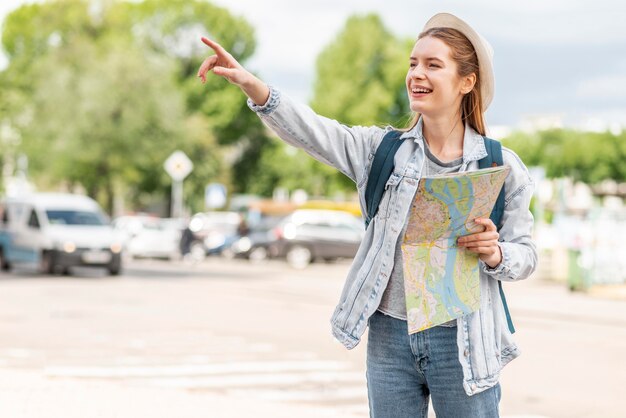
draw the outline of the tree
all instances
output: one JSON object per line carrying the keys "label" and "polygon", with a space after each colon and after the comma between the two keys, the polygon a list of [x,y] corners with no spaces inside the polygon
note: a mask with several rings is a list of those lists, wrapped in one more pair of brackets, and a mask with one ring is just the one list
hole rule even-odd
{"label": "tree", "polygon": [[[317,73],[314,86],[314,95],[311,105],[316,112],[349,125],[394,125],[403,123],[410,111],[404,83],[412,41],[396,39],[384,26],[380,18],[375,13],[362,16],[353,16],[348,19],[343,30],[338,34],[337,38],[322,51],[317,59]],[[327,177],[327,184],[341,184],[343,189],[354,190],[354,184],[341,173],[331,172],[319,162],[316,169]],[[337,181],[328,181],[334,177]]]}
{"label": "tree", "polygon": [[143,183],[148,191],[153,191],[168,180],[162,171],[162,161],[184,141],[184,100],[171,77],[145,77],[146,65],[156,74],[171,74],[172,63],[163,57],[149,55],[136,48],[100,48],[92,42],[75,39],[70,45],[49,53],[39,61],[31,73],[34,77],[34,92],[30,109],[32,116],[22,128],[24,146],[31,158],[31,168],[52,185],[63,181],[84,186],[90,195],[97,198],[111,210],[114,194],[127,195],[127,185],[141,184],[144,176],[153,180],[152,184]]}
{"label": "tree", "polygon": [[547,177],[554,178],[568,176],[577,181],[581,181],[592,184],[597,183],[605,179],[613,179],[617,181],[626,181],[626,171],[623,162],[626,158],[626,133],[622,131],[621,135],[614,135],[609,132],[600,133],[576,131],[567,129],[553,129],[531,133],[515,132],[502,141],[504,145],[514,150],[529,167],[535,165],[545,167]]}
{"label": "tree", "polygon": [[247,143],[264,136],[262,124],[247,108],[242,92],[215,77],[203,90],[195,78],[195,71],[208,52],[196,39],[201,33],[217,38],[242,62],[254,52],[253,31],[249,24],[224,9],[199,0],[181,1],[150,0],[140,3],[112,1],[58,0],[39,4],[25,5],[12,12],[3,24],[2,44],[9,57],[9,67],[0,74],[0,85],[7,86],[0,99],[1,119],[6,119],[21,131],[24,149],[29,156],[39,183],[51,186],[63,180],[81,184],[95,197],[111,208],[113,189],[118,189],[136,205],[146,201],[145,196],[156,192],[162,196],[168,196],[170,180],[162,170],[162,162],[174,148],[184,149],[194,162],[194,171],[186,181],[186,191],[195,210],[201,209],[204,185],[211,180],[230,180],[229,167],[220,162],[229,145],[239,142]]}
{"label": "tree", "polygon": [[408,64],[411,42],[397,40],[383,25],[376,13],[363,16],[353,16],[348,19],[344,28],[333,42],[324,49],[317,59],[317,74],[314,86],[314,97],[311,104],[315,111],[350,125],[396,124],[410,111],[404,82]]}

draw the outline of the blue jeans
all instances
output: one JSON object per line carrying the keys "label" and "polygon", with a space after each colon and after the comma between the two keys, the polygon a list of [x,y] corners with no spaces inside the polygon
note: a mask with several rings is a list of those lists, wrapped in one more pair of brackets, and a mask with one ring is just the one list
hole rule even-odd
{"label": "blue jeans", "polygon": [[457,327],[438,326],[413,334],[409,335],[406,321],[400,320],[377,311],[369,318],[369,327],[367,351],[367,383],[370,413],[371,418],[402,418],[427,417],[428,413],[429,396],[432,396],[432,403],[437,418],[499,417],[500,384],[472,396],[466,394],[462,385],[463,378],[461,365],[458,359],[457,336]]}

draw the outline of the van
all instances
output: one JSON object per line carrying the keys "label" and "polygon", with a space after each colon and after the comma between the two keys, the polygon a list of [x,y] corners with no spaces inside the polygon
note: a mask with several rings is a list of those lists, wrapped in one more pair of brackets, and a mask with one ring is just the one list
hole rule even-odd
{"label": "van", "polygon": [[0,268],[6,271],[15,266],[34,268],[45,274],[68,273],[70,268],[76,266],[105,267],[111,275],[118,275],[121,270],[121,257],[122,245],[109,223],[109,220],[97,202],[86,196],[56,193],[34,193],[23,196],[6,198],[0,202]]}

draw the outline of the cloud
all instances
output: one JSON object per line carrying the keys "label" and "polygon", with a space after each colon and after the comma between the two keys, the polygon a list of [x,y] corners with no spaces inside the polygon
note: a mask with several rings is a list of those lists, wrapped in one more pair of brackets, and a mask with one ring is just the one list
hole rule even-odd
{"label": "cloud", "polygon": [[618,75],[609,75],[593,78],[579,82],[576,92],[576,96],[581,99],[593,99],[611,101],[619,101],[623,104],[626,104],[626,75],[620,74]]}

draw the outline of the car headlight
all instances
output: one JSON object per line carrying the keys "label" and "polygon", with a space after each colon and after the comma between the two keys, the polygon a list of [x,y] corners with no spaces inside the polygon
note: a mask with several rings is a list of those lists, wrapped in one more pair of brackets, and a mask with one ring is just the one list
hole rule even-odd
{"label": "car headlight", "polygon": [[62,247],[64,252],[68,253],[72,253],[76,250],[76,246],[73,242],[69,241],[65,242],[64,242]]}
{"label": "car headlight", "polygon": [[238,240],[237,245],[237,250],[240,252],[245,252],[251,249],[252,245],[252,244],[251,240],[247,237],[243,237]]}
{"label": "car headlight", "polygon": [[296,239],[297,229],[296,225],[292,223],[289,223],[284,226],[283,233],[284,238],[288,240]]}

